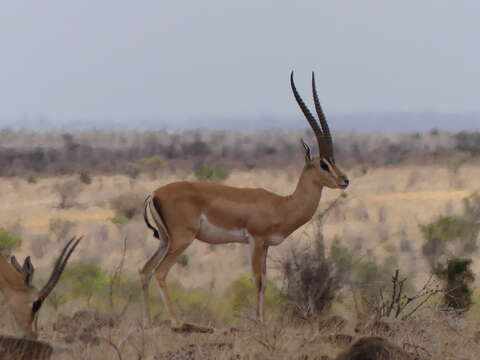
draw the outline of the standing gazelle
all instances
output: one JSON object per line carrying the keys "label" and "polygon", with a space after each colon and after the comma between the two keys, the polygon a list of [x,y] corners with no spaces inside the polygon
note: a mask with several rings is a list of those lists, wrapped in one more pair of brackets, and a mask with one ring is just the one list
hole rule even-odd
{"label": "standing gazelle", "polygon": [[[254,274],[257,294],[256,320],[263,322],[267,250],[271,246],[278,245],[294,231],[311,219],[318,207],[323,187],[346,189],[349,183],[348,179],[336,165],[333,154],[332,138],[316,92],[315,79],[312,72],[312,85],[314,102],[320,125],[316,120],[301,98],[295,87],[292,71],[290,80],[293,93],[296,100],[316,136],[320,157],[312,157],[309,146],[301,139],[305,154],[305,164],[294,192],[288,196],[281,196],[260,188],[240,188],[205,182],[177,182],[168,184],[157,189],[145,202],[144,216],[146,223],[160,243],[156,251],[140,271],[144,301],[144,318],[147,323],[151,321],[149,309],[149,282],[154,273],[160,288],[164,304],[174,327],[208,332],[210,329],[196,325],[181,322],[167,289],[166,278],[170,269],[180,255],[195,239],[212,244],[245,243],[250,245],[252,270]],[[153,220],[155,226],[150,223],[148,213]]]}
{"label": "standing gazelle", "polygon": [[81,239],[73,237],[65,246],[62,251],[55,264],[49,279],[39,292],[31,283],[34,275],[34,268],[28,256],[21,267],[14,256],[8,261],[4,256],[0,254],[0,290],[4,295],[6,302],[16,324],[18,329],[25,338],[33,339],[37,339],[37,323],[39,311],[43,303],[57,284],[73,251],[74,251]]}

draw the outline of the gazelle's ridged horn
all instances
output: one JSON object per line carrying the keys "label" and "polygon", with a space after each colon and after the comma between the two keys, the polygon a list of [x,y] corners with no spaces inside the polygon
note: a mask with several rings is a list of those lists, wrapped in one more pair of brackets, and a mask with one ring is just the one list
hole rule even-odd
{"label": "gazelle's ridged horn", "polygon": [[297,90],[293,78],[293,72],[292,70],[290,79],[291,87],[295,98],[304,115],[306,118],[315,134],[317,141],[320,153],[323,156],[329,156],[328,146],[324,139],[324,135],[317,121],[312,114],[308,108],[305,104]]}
{"label": "gazelle's ridged horn", "polygon": [[38,301],[43,302],[57,284],[60,278],[71,255],[83,237],[83,236],[79,238],[74,237],[66,244],[57,260],[56,261],[53,269],[49,279],[42,289],[39,292]]}
{"label": "gazelle's ridged horn", "polygon": [[333,143],[332,138],[329,127],[324,114],[318,98],[315,81],[315,76],[313,71],[312,74],[312,89],[315,107],[322,129],[323,133],[323,138],[326,144],[329,152],[325,155],[333,161],[334,160],[333,151]]}

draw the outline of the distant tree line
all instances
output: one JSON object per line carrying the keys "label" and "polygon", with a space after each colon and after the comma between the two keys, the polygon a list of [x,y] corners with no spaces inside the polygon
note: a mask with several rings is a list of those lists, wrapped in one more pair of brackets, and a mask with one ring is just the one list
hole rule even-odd
{"label": "distant tree line", "polygon": [[[32,173],[59,175],[77,173],[84,171],[103,173],[120,173],[135,174],[151,165],[152,161],[151,157],[158,156],[165,160],[170,167],[194,169],[204,162],[219,161],[230,167],[251,169],[256,167],[271,168],[279,168],[294,165],[303,158],[299,139],[304,138],[315,149],[315,141],[310,131],[280,131],[236,132],[193,130],[180,132],[154,131],[147,132],[103,131],[92,130],[73,133],[14,131],[7,129],[0,131],[0,176],[25,176]],[[454,152],[463,152],[473,157],[480,155],[480,132],[464,132],[453,134],[432,130],[426,133],[388,135],[380,134],[340,133],[334,135],[336,158],[346,166],[357,166],[373,167],[413,162],[442,162]]]}

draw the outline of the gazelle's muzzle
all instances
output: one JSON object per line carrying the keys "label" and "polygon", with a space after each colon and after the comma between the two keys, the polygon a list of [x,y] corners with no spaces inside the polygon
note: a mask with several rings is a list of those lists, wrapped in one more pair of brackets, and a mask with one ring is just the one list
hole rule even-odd
{"label": "gazelle's muzzle", "polygon": [[340,178],[338,184],[338,185],[341,189],[345,189],[347,188],[349,184],[349,180],[348,178],[344,176],[345,177]]}

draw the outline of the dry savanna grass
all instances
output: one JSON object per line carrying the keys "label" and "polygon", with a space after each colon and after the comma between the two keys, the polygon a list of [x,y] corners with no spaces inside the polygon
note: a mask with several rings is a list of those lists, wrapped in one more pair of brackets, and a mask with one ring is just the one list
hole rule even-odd
{"label": "dry savanna grass", "polygon": [[[54,359],[333,359],[348,351],[351,345],[356,342],[371,336],[383,338],[409,357],[385,357],[381,359],[476,359],[480,348],[480,335],[477,324],[459,317],[423,310],[407,322],[395,321],[383,322],[381,327],[372,326],[360,333],[356,333],[352,324],[348,320],[343,327],[324,327],[325,319],[313,319],[307,322],[293,321],[289,318],[271,320],[263,327],[246,321],[239,328],[224,328],[216,330],[213,334],[181,334],[173,332],[166,324],[158,324],[151,328],[145,328],[136,320],[127,318],[110,326],[100,326],[94,320],[76,319],[75,328],[71,333],[81,333],[82,328],[90,328],[90,334],[69,339],[67,334],[46,319],[41,319],[44,323],[42,340],[54,344]],[[340,359],[354,359],[347,356]],[[357,357],[362,359],[371,357]]]}
{"label": "dry savanna grass", "polygon": [[[196,241],[186,252],[187,257],[170,272],[169,282],[183,289],[178,295],[180,302],[186,294],[203,292],[208,295],[199,300],[188,298],[181,307],[189,320],[209,322],[219,330],[212,334],[180,334],[171,331],[165,322],[159,296],[153,297],[154,309],[159,315],[153,328],[144,328],[141,324],[141,313],[138,299],[133,300],[120,319],[112,315],[108,305],[93,297],[91,301],[68,299],[48,304],[41,315],[41,340],[51,343],[55,349],[53,359],[311,359],[334,358],[362,336],[381,336],[410,354],[412,359],[476,359],[480,351],[480,311],[475,307],[465,316],[436,311],[435,303],[428,304],[407,321],[388,320],[387,330],[372,326],[363,327],[362,333],[356,331],[358,318],[348,289],[342,291],[343,300],[333,304],[330,315],[336,314],[348,320],[343,327],[323,327],[322,318],[301,319],[267,308],[267,324],[259,327],[250,320],[252,312],[248,308],[232,316],[213,299],[227,297],[233,283],[249,273],[249,252],[247,247],[238,245],[210,246]],[[62,242],[52,231],[52,218],[71,222],[64,235],[82,234],[86,236],[71,261],[94,264],[111,274],[122,259],[122,248],[125,237],[127,246],[123,272],[125,277],[137,280],[137,271],[156,247],[156,242],[143,224],[138,213],[120,221],[111,202],[121,194],[130,194],[141,203],[145,196],[156,187],[181,178],[167,171],[154,179],[144,174],[135,180],[122,175],[92,176],[92,184],[81,184],[71,207],[59,208],[60,198],[54,185],[75,180],[79,177],[42,177],[34,184],[20,178],[0,178],[0,226],[19,235],[24,243],[14,253],[20,258],[30,254],[42,278],[42,270],[49,268]],[[396,266],[415,284],[422,284],[429,275],[429,268],[421,256],[422,237],[418,225],[432,221],[442,215],[462,213],[462,199],[479,190],[480,168],[468,164],[456,170],[452,182],[452,169],[441,166],[404,166],[372,169],[368,171],[355,167],[348,170],[351,182],[346,195],[324,219],[323,234],[328,246],[336,237],[346,247],[354,250],[364,258],[380,260],[394,256],[397,262]],[[226,184],[247,187],[262,187],[281,194],[293,192],[299,170],[301,169],[233,171]],[[284,243],[269,253],[268,276],[274,286],[279,288],[283,285],[277,262],[294,246],[310,243],[314,236],[314,225],[308,224],[298,230]],[[341,193],[337,190],[325,189],[318,212],[322,213]],[[9,324],[6,308],[2,306],[0,320],[3,333],[15,333]],[[103,320],[91,315],[82,317],[81,310],[90,315],[96,311],[112,319]],[[477,255],[472,254],[474,272],[478,274],[480,267]],[[61,324],[66,322],[77,324],[75,330]],[[193,175],[185,175],[182,179],[193,179]],[[217,310],[223,316],[214,316]]]}

